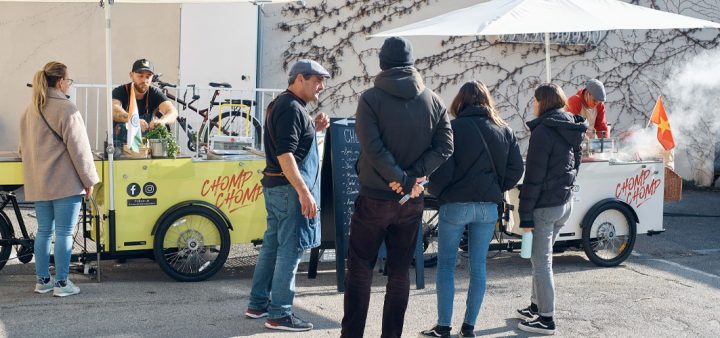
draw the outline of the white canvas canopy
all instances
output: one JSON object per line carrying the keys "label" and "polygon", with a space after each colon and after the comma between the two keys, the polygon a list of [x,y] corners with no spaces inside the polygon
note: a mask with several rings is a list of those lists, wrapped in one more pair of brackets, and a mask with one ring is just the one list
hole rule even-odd
{"label": "white canvas canopy", "polygon": [[545,33],[546,71],[547,83],[551,80],[549,45],[549,33],[642,29],[677,29],[700,28],[720,28],[720,24],[714,22],[639,6],[616,0],[495,0],[481,3],[414,23],[372,35],[374,37],[405,36],[464,36]]}
{"label": "white canvas canopy", "polygon": [[[258,5],[274,3],[281,3],[294,2],[304,4],[304,0],[200,0],[55,0],[54,2],[77,3],[96,3],[104,7],[105,19],[105,27],[106,92],[107,126],[107,138],[109,147],[113,147],[112,124],[112,57],[111,32],[112,22],[111,18],[112,6],[114,3],[153,4],[170,4],[193,3],[253,3]],[[108,154],[109,168],[109,177],[108,177],[110,193],[109,210],[114,211],[114,158],[112,149],[106,149]],[[50,2],[47,0],[0,0],[0,2]]]}

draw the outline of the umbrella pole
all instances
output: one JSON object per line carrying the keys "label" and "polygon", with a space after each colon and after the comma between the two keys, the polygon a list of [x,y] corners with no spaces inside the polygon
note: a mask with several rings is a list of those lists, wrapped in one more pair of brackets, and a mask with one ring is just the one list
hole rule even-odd
{"label": "umbrella pole", "polygon": [[545,49],[545,53],[546,75],[546,82],[549,83],[551,82],[551,72],[550,55],[550,51],[549,34],[547,31],[546,33],[544,33]]}

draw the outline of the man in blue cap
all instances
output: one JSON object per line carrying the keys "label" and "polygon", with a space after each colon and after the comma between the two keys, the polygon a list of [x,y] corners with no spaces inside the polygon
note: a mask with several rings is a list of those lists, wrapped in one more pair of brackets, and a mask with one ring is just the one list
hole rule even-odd
{"label": "man in blue cap", "polygon": [[264,145],[266,157],[266,165],[261,182],[263,186],[267,215],[267,228],[264,234],[263,243],[254,272],[249,304],[244,316],[251,318],[266,318],[265,327],[272,329],[290,331],[307,331],[313,328],[312,324],[297,317],[292,310],[295,286],[295,276],[299,262],[305,250],[319,246],[321,231],[319,218],[320,192],[320,162],[315,135],[329,126],[329,117],[323,113],[311,118],[306,107],[307,103],[316,101],[330,75],[328,71],[315,61],[303,59],[295,63],[290,69],[288,89],[279,95],[268,106],[264,128]]}
{"label": "man in blue cap", "polygon": [[[452,131],[446,109],[438,96],[425,86],[414,64],[411,43],[404,38],[393,37],[385,40],[379,55],[381,72],[374,79],[374,87],[361,94],[356,113],[356,131],[361,148],[357,166],[360,189],[351,222],[348,252],[348,268],[342,325],[342,337],[362,337],[367,317],[373,269],[380,245],[385,242],[387,250],[387,282],[382,321],[382,337],[401,337],[409,293],[409,271],[424,207],[421,182],[451,156],[453,149]],[[397,203],[407,193],[413,198],[403,204]]]}

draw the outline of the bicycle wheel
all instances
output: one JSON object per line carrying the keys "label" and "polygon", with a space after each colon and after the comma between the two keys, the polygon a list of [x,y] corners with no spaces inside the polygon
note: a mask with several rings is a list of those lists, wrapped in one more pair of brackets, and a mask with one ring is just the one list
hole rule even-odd
{"label": "bicycle wheel", "polygon": [[154,237],[154,256],[162,270],[171,277],[179,281],[188,282],[202,281],[212,276],[222,268],[229,254],[231,244],[229,231],[226,224],[220,216],[207,208],[196,206],[189,206],[180,209],[161,223]]}
{"label": "bicycle wheel", "polygon": [[426,198],[422,221],[423,229],[424,262],[424,267],[432,267],[437,265],[438,234],[439,206],[437,200],[429,198]]}
{"label": "bicycle wheel", "polygon": [[[12,226],[9,222],[5,214],[0,211],[0,240],[10,240],[12,236]],[[10,255],[13,246],[8,243],[6,244],[0,244],[0,270],[4,267]]]}
{"label": "bicycle wheel", "polygon": [[244,110],[234,110],[223,113],[211,119],[207,126],[201,130],[203,141],[208,142],[211,135],[238,136],[251,136],[255,141],[259,140],[262,133],[262,126],[258,120],[251,116],[249,119],[250,123],[248,125],[248,113]]}

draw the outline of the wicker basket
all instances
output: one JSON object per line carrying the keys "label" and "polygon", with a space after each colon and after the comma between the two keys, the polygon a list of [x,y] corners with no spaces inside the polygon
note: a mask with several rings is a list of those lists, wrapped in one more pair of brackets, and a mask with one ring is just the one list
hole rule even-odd
{"label": "wicker basket", "polygon": [[671,169],[665,166],[665,170],[664,195],[664,202],[673,202],[680,201],[682,197],[682,178],[676,173]]}

